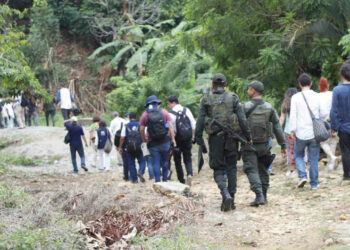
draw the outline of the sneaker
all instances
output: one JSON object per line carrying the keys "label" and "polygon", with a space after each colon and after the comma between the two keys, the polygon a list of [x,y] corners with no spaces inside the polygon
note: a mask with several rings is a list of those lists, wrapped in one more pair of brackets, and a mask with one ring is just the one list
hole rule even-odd
{"label": "sneaker", "polygon": [[96,165],[91,165],[92,168],[96,168]]}
{"label": "sneaker", "polygon": [[289,174],[289,178],[296,178],[297,176],[297,171],[291,171],[290,176]]}
{"label": "sneaker", "polygon": [[187,179],[186,182],[188,186],[191,186],[192,184],[192,177],[190,174],[188,177],[187,175]]}
{"label": "sneaker", "polygon": [[100,168],[97,170],[102,171],[106,170],[104,169],[106,168]]}
{"label": "sneaker", "polygon": [[319,185],[318,185],[311,187],[311,190],[317,190],[319,187]]}
{"label": "sneaker", "polygon": [[85,172],[86,171],[87,173],[88,169],[84,166],[81,166],[82,170],[83,168]]}
{"label": "sneaker", "polygon": [[138,173],[137,175],[141,182],[144,183],[145,181],[145,179],[142,174]]}
{"label": "sneaker", "polygon": [[285,175],[288,179],[289,178],[292,172],[291,169],[290,171],[289,169]]}
{"label": "sneaker", "polygon": [[78,174],[78,171],[70,171],[69,174]]}
{"label": "sneaker", "polygon": [[304,178],[305,179],[301,179],[298,183],[297,187],[299,188],[303,188],[304,186],[307,182],[308,181]]}

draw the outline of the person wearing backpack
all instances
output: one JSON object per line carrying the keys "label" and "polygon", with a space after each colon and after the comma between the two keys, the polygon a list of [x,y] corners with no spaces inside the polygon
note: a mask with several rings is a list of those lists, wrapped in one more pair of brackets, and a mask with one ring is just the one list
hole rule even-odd
{"label": "person wearing backpack", "polygon": [[209,163],[210,167],[214,172],[214,179],[221,192],[222,199],[221,206],[221,211],[229,211],[235,209],[234,198],[236,191],[237,173],[238,147],[238,140],[227,136],[225,132],[213,125],[214,121],[220,122],[223,126],[231,127],[232,132],[242,131],[248,142],[251,142],[251,134],[242,108],[239,102],[239,97],[235,94],[225,90],[226,82],[226,78],[223,74],[219,73],[212,78],[212,93],[206,93],[201,102],[196,124],[195,139],[196,143],[201,146],[206,146],[202,135],[205,128],[208,135],[209,149]]}
{"label": "person wearing backpack", "polygon": [[71,119],[67,120],[64,121],[64,125],[68,131],[70,148],[71,158],[73,166],[73,173],[77,174],[78,172],[76,157],[77,151],[81,159],[81,166],[85,171],[89,171],[88,170],[85,165],[85,157],[84,150],[82,142],[82,138],[86,147],[88,147],[87,141],[82,127],[76,122],[78,121],[77,117],[73,116]]}
{"label": "person wearing backpack", "polygon": [[110,171],[110,152],[106,152],[105,147],[106,144],[108,140],[111,142],[112,138],[111,134],[109,130],[105,121],[101,120],[100,120],[99,124],[99,128],[96,132],[95,146],[97,147],[97,151],[100,162],[99,170],[104,171],[102,170],[109,171]]}
{"label": "person wearing backpack", "polygon": [[[161,101],[157,99],[154,95],[147,98],[145,107],[146,111],[142,115],[140,122],[140,127],[142,139],[144,143],[148,142],[147,143],[148,148],[151,155],[153,169],[155,177],[155,182],[160,182],[160,174],[162,168],[162,177],[163,181],[167,181],[168,171],[168,161],[167,163],[168,154],[171,149],[171,142],[175,148],[176,147],[176,143],[174,135],[174,131],[170,116],[168,112],[164,109],[160,108]],[[147,126],[147,134],[144,132]]]}
{"label": "person wearing backpack", "polygon": [[269,141],[272,135],[272,130],[276,138],[278,143],[281,147],[281,152],[283,157],[286,158],[286,145],[282,128],[281,127],[277,113],[271,104],[263,100],[262,95],[264,91],[264,84],[258,81],[252,81],[254,82],[244,84],[248,87],[248,96],[251,99],[243,104],[244,109],[252,135],[252,142],[253,140],[252,150],[245,150],[242,152],[243,164],[243,170],[247,175],[250,185],[251,190],[255,193],[256,197],[254,201],[250,203],[250,206],[258,206],[267,204],[267,192],[269,185],[269,174],[268,169],[275,155],[272,155],[270,151]]}
{"label": "person wearing backpack", "polygon": [[[140,126],[137,120],[137,116],[135,112],[130,112],[129,115],[130,122],[126,124],[125,129],[122,130],[120,143],[119,150],[121,152],[125,151],[127,155],[127,159],[129,168],[131,181],[134,183],[137,183],[139,178],[141,182],[146,182],[143,176],[145,172],[145,165],[146,163],[141,151],[142,138],[140,132]],[[136,158],[139,165],[139,170],[137,173],[135,162]]]}
{"label": "person wearing backpack", "polygon": [[182,155],[185,165],[187,176],[186,183],[191,186],[193,174],[192,163],[192,156],[191,151],[192,147],[192,143],[195,127],[195,120],[193,116],[191,111],[187,108],[180,105],[177,96],[169,96],[167,99],[167,106],[171,111],[169,112],[172,119],[172,123],[174,127],[175,138],[177,146],[174,150],[174,158],[177,175],[178,179],[181,183],[185,184],[184,174],[181,161]]}

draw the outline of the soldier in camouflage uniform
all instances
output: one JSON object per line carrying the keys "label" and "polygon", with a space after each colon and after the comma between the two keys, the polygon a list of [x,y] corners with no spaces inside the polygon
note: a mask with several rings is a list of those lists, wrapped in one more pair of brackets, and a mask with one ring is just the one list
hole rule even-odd
{"label": "soldier in camouflage uniform", "polygon": [[281,147],[282,156],[286,157],[286,146],[284,136],[279,122],[279,118],[275,110],[271,104],[263,100],[262,95],[265,86],[260,82],[254,80],[253,82],[244,84],[248,87],[248,95],[251,100],[244,103],[244,109],[252,135],[253,147],[252,147],[255,151],[242,147],[243,169],[246,174],[247,174],[251,189],[256,195],[256,199],[249,205],[256,206],[267,204],[267,192],[269,185],[269,177],[268,168],[270,164],[272,156],[270,150],[272,149],[268,146],[268,142],[272,135],[272,130],[275,135],[278,143]]}
{"label": "soldier in camouflage uniform", "polygon": [[238,156],[238,141],[229,138],[212,126],[211,125],[214,119],[226,126],[227,125],[238,130],[242,130],[248,141],[251,141],[251,135],[243,109],[239,103],[239,99],[237,95],[233,93],[225,91],[226,79],[223,74],[216,74],[213,78],[212,84],[213,92],[209,94],[205,95],[200,105],[195,134],[196,138],[196,142],[199,146],[204,144],[203,135],[203,131],[205,127],[208,135],[209,147],[209,165],[214,171],[214,179],[218,186],[221,192],[222,198],[221,210],[224,211],[235,209],[234,200],[236,189],[237,173],[237,169],[236,165]]}

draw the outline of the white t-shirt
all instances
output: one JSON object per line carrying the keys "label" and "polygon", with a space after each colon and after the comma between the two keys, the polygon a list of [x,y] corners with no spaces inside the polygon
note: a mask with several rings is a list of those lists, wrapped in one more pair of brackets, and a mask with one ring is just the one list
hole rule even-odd
{"label": "white t-shirt", "polygon": [[319,93],[320,99],[320,109],[322,113],[327,114],[326,118],[324,119],[325,121],[329,119],[332,103],[332,92],[330,91],[326,91],[328,92],[323,92]]}
{"label": "white t-shirt", "polygon": [[[195,130],[196,122],[191,111],[187,108],[186,109],[186,115],[189,119],[191,124],[192,130]],[[172,112],[173,111],[177,113],[178,112],[182,112],[184,108],[184,107],[179,104],[177,104],[172,108]],[[176,135],[176,115],[175,115],[170,112],[169,113],[171,117],[172,123],[174,128],[174,132]]]}
{"label": "white t-shirt", "polygon": [[111,122],[110,126],[110,130],[112,134],[113,138],[114,137],[117,131],[121,129],[122,123],[124,127],[126,123],[127,125],[127,121],[122,118],[118,117],[114,118]]}
{"label": "white t-shirt", "polygon": [[298,93],[292,96],[291,102],[290,119],[289,121],[290,131],[295,132],[297,138],[301,140],[309,140],[314,139],[314,134],[313,129],[312,118],[311,117],[305,101],[302,95],[303,92],[311,110],[316,118],[324,119],[327,115],[320,109],[320,101],[321,103],[320,95],[312,90],[307,90]]}
{"label": "white t-shirt", "polygon": [[70,90],[67,88],[62,88],[58,91],[60,91],[60,105],[61,109],[72,109],[72,105],[71,94]]}

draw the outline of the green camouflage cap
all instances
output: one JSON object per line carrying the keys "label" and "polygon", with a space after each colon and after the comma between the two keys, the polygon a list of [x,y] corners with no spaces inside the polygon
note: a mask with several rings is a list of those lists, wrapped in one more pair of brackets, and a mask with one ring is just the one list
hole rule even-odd
{"label": "green camouflage cap", "polygon": [[264,86],[262,82],[258,81],[253,81],[250,83],[245,83],[245,86],[250,87],[251,87],[257,91],[257,92],[262,93],[264,92]]}

